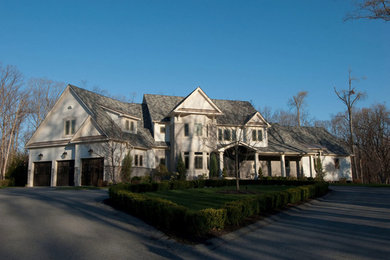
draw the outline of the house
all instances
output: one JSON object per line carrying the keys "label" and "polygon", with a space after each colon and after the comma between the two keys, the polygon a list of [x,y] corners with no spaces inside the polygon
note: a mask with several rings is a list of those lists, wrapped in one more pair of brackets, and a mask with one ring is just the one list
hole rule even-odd
{"label": "house", "polygon": [[234,176],[235,162],[239,162],[240,178],[256,178],[260,174],[268,176],[316,177],[315,162],[321,160],[326,180],[351,179],[351,166],[349,153],[338,140],[324,129],[312,127],[287,127],[269,124],[249,102],[241,101],[210,99],[199,86],[186,97],[145,94],[142,104],[122,102],[69,84],[54,106],[26,145],[29,152],[28,179],[28,186],[44,186],[101,185],[105,182],[120,182],[120,165],[127,152],[132,156],[133,176],[141,176],[149,173],[160,164],[165,164],[170,171],[176,171],[177,160],[181,156],[187,166],[187,179],[193,179],[201,175],[208,175],[211,155],[214,154],[218,160],[220,175]]}

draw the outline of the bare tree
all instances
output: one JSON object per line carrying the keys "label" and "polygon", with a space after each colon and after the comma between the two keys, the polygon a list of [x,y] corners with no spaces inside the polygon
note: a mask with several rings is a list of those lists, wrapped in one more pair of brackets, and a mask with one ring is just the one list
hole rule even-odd
{"label": "bare tree", "polygon": [[363,108],[355,114],[355,119],[354,124],[358,156],[361,173],[367,181],[378,183],[390,183],[390,112],[384,104],[377,104],[367,108]]}
{"label": "bare tree", "polygon": [[28,89],[30,93],[30,101],[28,107],[30,112],[28,118],[28,122],[30,125],[32,131],[35,131],[44,119],[48,113],[52,108],[62,92],[66,85],[65,83],[52,81],[52,80],[41,78],[33,78],[28,81]]}
{"label": "bare tree", "polygon": [[27,105],[28,93],[22,90],[22,86],[23,82],[21,73],[14,67],[10,66],[2,67],[0,64],[0,135],[1,139],[0,146],[0,180],[4,179],[6,171],[12,155],[15,153],[18,147],[18,139],[20,132],[20,127],[27,114]]}
{"label": "bare tree", "polygon": [[385,21],[390,21],[390,0],[361,0],[363,1],[359,1],[356,5],[356,9],[353,12],[353,13],[346,16],[345,20],[356,19],[381,19]]}
{"label": "bare tree", "polygon": [[288,104],[290,108],[292,108],[296,110],[296,122],[298,126],[301,126],[301,115],[305,100],[306,96],[307,98],[308,92],[306,91],[299,91],[296,96],[294,96],[288,100]]}
{"label": "bare tree", "polygon": [[355,157],[354,135],[353,122],[353,110],[355,103],[365,97],[365,93],[363,92],[359,92],[353,87],[352,86],[352,82],[357,79],[351,76],[351,70],[349,70],[348,77],[348,89],[339,90],[339,91],[334,88],[335,93],[340,100],[346,105],[347,109],[347,120],[349,128],[349,145],[354,158],[353,169],[354,174],[355,173],[356,177],[358,177],[362,178],[362,176],[358,176]]}

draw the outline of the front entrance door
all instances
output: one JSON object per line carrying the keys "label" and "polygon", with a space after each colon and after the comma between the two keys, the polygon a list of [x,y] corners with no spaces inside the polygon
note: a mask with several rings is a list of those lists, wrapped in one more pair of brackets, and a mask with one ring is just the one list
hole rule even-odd
{"label": "front entrance door", "polygon": [[102,158],[94,158],[92,159],[82,159],[82,183],[80,183],[84,186],[102,186],[103,184],[104,161],[104,159]]}
{"label": "front entrance door", "polygon": [[61,161],[57,162],[57,186],[74,186],[74,160],[71,160],[67,161]]}
{"label": "front entrance door", "polygon": [[34,165],[34,178],[33,185],[36,186],[50,186],[51,184],[51,162],[35,162]]}

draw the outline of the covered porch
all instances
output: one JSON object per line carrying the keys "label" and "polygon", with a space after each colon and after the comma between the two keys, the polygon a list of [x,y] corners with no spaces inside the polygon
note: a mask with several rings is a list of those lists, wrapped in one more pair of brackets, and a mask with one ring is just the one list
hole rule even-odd
{"label": "covered porch", "polygon": [[304,154],[300,153],[270,152],[263,150],[267,149],[249,146],[248,144],[241,142],[235,142],[220,148],[216,151],[219,164],[219,177],[234,178],[236,177],[236,172],[238,172],[240,179],[258,179],[260,175],[264,177],[269,176],[294,177],[298,178],[304,176],[303,172],[302,161]]}

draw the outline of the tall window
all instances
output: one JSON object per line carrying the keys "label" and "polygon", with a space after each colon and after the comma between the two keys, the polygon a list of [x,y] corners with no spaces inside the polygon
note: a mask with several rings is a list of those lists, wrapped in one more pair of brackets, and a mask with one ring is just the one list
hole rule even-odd
{"label": "tall window", "polygon": [[131,132],[135,132],[135,125],[133,121],[131,121],[130,124],[130,130]]}
{"label": "tall window", "polygon": [[252,141],[257,141],[257,130],[252,130]]}
{"label": "tall window", "polygon": [[236,129],[233,129],[232,132],[232,139],[233,141],[237,141],[237,133]]}
{"label": "tall window", "polygon": [[195,166],[194,164],[195,168],[196,169],[203,169],[203,153],[201,152],[195,152],[195,158],[194,156],[195,162],[194,160]]}
{"label": "tall window", "polygon": [[189,167],[189,152],[184,152],[184,159],[185,167],[188,171]]}
{"label": "tall window", "polygon": [[258,130],[258,141],[263,141],[263,131],[262,130]]}
{"label": "tall window", "polygon": [[335,169],[340,169],[340,162],[339,158],[336,158],[334,159]]}
{"label": "tall window", "polygon": [[231,133],[230,129],[224,129],[224,140],[230,141],[231,139]]}
{"label": "tall window", "polygon": [[143,164],[143,155],[139,155],[139,166],[141,166],[142,168]]}
{"label": "tall window", "polygon": [[202,124],[198,123],[196,123],[195,126],[195,135],[198,136],[202,136]]}
{"label": "tall window", "polygon": [[184,125],[184,134],[185,136],[189,136],[189,124],[187,123],[185,124]]}
{"label": "tall window", "polygon": [[138,155],[134,155],[134,165],[137,166],[138,166],[139,162],[138,159]]}
{"label": "tall window", "polygon": [[75,131],[76,120],[66,120],[65,123],[65,135],[72,135],[76,132]]}
{"label": "tall window", "polygon": [[224,140],[223,139],[222,129],[220,127],[218,130],[218,140],[220,141]]}
{"label": "tall window", "polygon": [[129,131],[130,129],[130,122],[131,121],[127,120],[125,122],[125,130]]}

